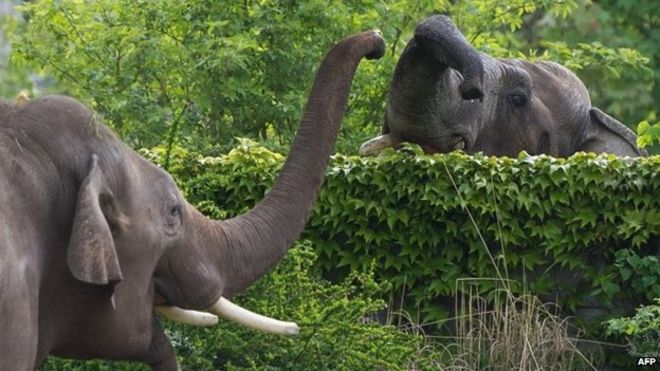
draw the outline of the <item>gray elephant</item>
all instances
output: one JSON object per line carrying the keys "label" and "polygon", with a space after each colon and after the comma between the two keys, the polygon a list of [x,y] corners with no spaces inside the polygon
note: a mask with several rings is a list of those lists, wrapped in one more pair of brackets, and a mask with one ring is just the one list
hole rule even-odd
{"label": "gray elephant", "polygon": [[282,257],[304,227],[317,197],[347,103],[349,87],[360,59],[381,57],[385,45],[379,33],[371,30],[339,41],[328,53],[318,71],[301,124],[289,156],[273,188],[261,202],[246,214],[224,221],[209,220],[184,200],[169,174],[136,154],[105,126],[97,122],[93,113],[75,100],[57,95],[18,104],[0,103],[0,335],[0,370],[29,370],[38,367],[49,354],[70,358],[126,359],[145,362],[156,370],[177,370],[173,349],[154,315],[154,301],[164,305],[160,311],[188,320],[213,322],[213,315],[191,311],[209,309],[257,328],[273,332],[297,333],[296,325],[265,318],[232,305],[227,300],[267,272]]}
{"label": "gray elephant", "polygon": [[532,63],[514,59],[496,59],[475,50],[447,16],[430,16],[419,24],[397,63],[388,91],[386,112],[382,135],[364,143],[359,151],[363,155],[375,154],[384,147],[395,146],[404,141],[420,144],[427,153],[462,150],[468,153],[482,152],[488,155],[516,156],[522,149],[531,154],[546,154],[558,157],[568,156],[578,151],[606,152],[624,156],[639,156],[645,153],[636,147],[636,137],[630,129],[591,104],[587,90],[577,76],[561,65],[551,62]]}

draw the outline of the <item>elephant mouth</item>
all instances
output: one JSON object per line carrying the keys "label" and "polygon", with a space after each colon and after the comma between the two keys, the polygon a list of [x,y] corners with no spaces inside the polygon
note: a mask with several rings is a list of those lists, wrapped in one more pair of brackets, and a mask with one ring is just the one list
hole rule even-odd
{"label": "elephant mouth", "polygon": [[441,153],[441,151],[434,146],[430,145],[421,145],[422,148],[425,154],[430,154]]}
{"label": "elephant mouth", "polygon": [[467,140],[461,135],[457,134],[452,137],[452,139],[450,143],[450,151],[463,150],[465,150],[467,146]]}
{"label": "elephant mouth", "polygon": [[156,291],[154,295],[153,304],[156,305],[166,305],[167,303],[167,301],[164,296],[163,296],[159,293]]}
{"label": "elephant mouth", "polygon": [[420,137],[414,138],[408,138],[407,141],[418,144],[423,150],[425,154],[446,153],[457,151],[466,151],[468,141],[465,136],[460,134],[453,134],[448,136],[432,136],[425,138]]}
{"label": "elephant mouth", "polygon": [[420,145],[424,151],[425,154],[446,153],[454,151],[464,151],[467,146],[467,142],[465,138],[461,135],[456,134],[451,137],[447,144],[443,145],[437,145],[436,143],[430,144],[424,143],[420,143]]}

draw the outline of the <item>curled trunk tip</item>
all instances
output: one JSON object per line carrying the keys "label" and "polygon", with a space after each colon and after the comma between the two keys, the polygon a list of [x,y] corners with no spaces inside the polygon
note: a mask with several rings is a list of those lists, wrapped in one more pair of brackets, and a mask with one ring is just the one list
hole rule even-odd
{"label": "curled trunk tip", "polygon": [[370,60],[375,59],[380,59],[384,55],[385,51],[385,45],[382,33],[379,29],[375,29],[364,33],[366,34],[371,33],[370,37],[373,38],[375,43],[371,51],[366,54],[365,58]]}
{"label": "curled trunk tip", "polygon": [[481,55],[473,48],[454,24],[446,15],[435,15],[424,20],[415,28],[415,40],[427,53],[437,60],[460,72],[464,78],[459,87],[461,97],[466,100],[483,99],[483,92],[482,88],[484,71]]}

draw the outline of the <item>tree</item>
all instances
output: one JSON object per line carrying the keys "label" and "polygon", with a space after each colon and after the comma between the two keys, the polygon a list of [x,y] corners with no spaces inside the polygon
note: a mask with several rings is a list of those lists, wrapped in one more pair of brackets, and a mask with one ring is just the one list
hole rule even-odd
{"label": "tree", "polygon": [[[277,145],[287,144],[298,121],[316,68],[324,53],[335,40],[366,29],[380,28],[389,42],[387,55],[379,63],[362,65],[353,85],[349,109],[338,145],[340,152],[355,152],[360,142],[374,134],[381,126],[388,83],[401,50],[410,37],[416,23],[432,13],[448,13],[476,47],[492,55],[557,60],[587,79],[597,104],[606,109],[613,105],[589,79],[591,67],[598,71],[606,70],[625,81],[641,76],[646,59],[633,49],[611,49],[600,44],[579,44],[558,42],[552,27],[540,27],[543,32],[529,39],[529,28],[537,26],[529,19],[543,18],[554,24],[569,24],[564,18],[586,7],[577,0],[511,0],[435,1],[427,0],[311,1],[229,0],[219,6],[213,1],[157,1],[101,0],[89,3],[79,0],[38,0],[24,5],[21,10],[31,19],[20,26],[14,34],[14,60],[58,79],[56,91],[65,91],[89,104],[134,147],[149,147],[163,143],[169,148],[176,142],[208,152],[224,149],[218,143],[230,143],[235,136],[259,137]],[[650,102],[641,99],[636,113],[650,111]],[[626,86],[626,91],[640,90],[638,85]],[[620,117],[625,122],[632,123],[627,117]]]}

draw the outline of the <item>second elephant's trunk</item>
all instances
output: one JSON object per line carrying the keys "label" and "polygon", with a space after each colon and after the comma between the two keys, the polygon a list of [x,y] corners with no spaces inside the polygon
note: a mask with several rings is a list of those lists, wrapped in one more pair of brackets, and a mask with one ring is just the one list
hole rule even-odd
{"label": "second elephant's trunk", "polygon": [[461,97],[466,100],[483,99],[483,92],[482,87],[484,75],[484,68],[481,60],[481,56],[469,43],[458,29],[448,17],[440,15],[427,18],[415,28],[415,40],[422,49],[436,60],[460,72],[463,76],[463,81],[459,87]]}

